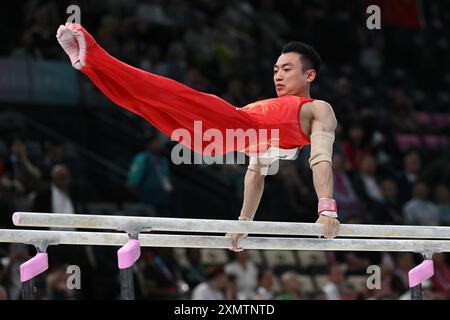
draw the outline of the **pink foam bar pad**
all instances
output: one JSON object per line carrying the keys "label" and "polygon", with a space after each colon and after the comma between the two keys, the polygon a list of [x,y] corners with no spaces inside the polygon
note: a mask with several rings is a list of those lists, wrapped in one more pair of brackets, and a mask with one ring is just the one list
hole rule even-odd
{"label": "pink foam bar pad", "polygon": [[134,265],[134,264],[139,258],[141,253],[140,246],[140,242],[141,241],[132,239],[133,240],[129,240],[127,244],[118,250],[118,265],[120,269],[125,269],[129,268]]}
{"label": "pink foam bar pad", "polygon": [[14,213],[12,217],[12,218],[14,225],[18,225],[20,221],[20,218],[19,214],[15,213]]}
{"label": "pink foam bar pad", "polygon": [[411,288],[416,286],[421,283],[430,278],[434,275],[434,268],[433,261],[431,260],[425,260],[419,265],[409,271],[408,275],[409,281],[409,285]]}
{"label": "pink foam bar pad", "polygon": [[47,253],[38,253],[36,256],[24,263],[20,266],[20,274],[21,282],[25,282],[35,277],[44,272],[48,269],[48,257]]}

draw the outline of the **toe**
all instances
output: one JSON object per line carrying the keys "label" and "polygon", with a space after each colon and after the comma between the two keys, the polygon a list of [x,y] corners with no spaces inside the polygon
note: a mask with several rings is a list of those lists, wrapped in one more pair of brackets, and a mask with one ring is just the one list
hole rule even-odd
{"label": "toe", "polygon": [[64,25],[63,27],[62,25],[58,28],[57,33],[57,37],[61,37],[63,33],[66,29]]}

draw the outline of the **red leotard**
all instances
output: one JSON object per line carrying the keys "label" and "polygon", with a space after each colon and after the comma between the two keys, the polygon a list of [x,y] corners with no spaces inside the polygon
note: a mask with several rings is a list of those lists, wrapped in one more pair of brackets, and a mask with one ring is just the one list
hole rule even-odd
{"label": "red leotard", "polygon": [[[170,137],[174,130],[182,128],[187,129],[194,139],[194,121],[202,121],[203,132],[209,129],[218,129],[225,136],[225,129],[241,129],[245,131],[249,129],[279,129],[279,143],[278,148],[291,149],[309,144],[310,140],[303,132],[300,126],[299,116],[302,105],[307,102],[313,101],[313,99],[294,96],[288,96],[260,101],[248,105],[243,108],[237,108],[217,96],[197,91],[175,81],[130,66],[112,57],[94,41],[90,45],[88,52],[86,65],[82,70],[101,91],[115,103],[124,108],[143,117],[155,127],[165,134]],[[195,151],[202,154],[209,154],[203,149],[212,142],[203,140],[199,137],[202,143],[196,146],[190,141],[178,141]],[[229,148],[224,145],[222,153],[237,151],[248,151],[251,147],[247,144],[244,150],[237,150],[236,144]]]}

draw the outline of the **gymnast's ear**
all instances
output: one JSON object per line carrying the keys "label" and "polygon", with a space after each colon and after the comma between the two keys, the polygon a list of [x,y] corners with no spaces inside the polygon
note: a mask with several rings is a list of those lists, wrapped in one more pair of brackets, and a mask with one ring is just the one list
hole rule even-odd
{"label": "gymnast's ear", "polygon": [[306,73],[306,82],[311,83],[314,81],[317,75],[317,74],[316,70],[312,69],[307,69],[305,73]]}

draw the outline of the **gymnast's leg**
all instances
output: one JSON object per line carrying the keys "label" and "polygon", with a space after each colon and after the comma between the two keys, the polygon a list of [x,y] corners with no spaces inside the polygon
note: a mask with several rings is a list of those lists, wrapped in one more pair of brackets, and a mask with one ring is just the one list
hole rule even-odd
{"label": "gymnast's leg", "polygon": [[58,29],[57,38],[59,42],[68,55],[74,67],[86,74],[99,89],[115,103],[132,112],[141,116],[165,134],[170,137],[174,130],[181,128],[187,129],[193,134],[194,126],[194,121],[202,121],[203,130],[211,128],[218,129],[223,132],[228,128],[239,128],[245,130],[256,126],[252,118],[217,96],[200,92],[175,81],[135,68],[120,61],[111,56],[97,44],[95,40],[81,25],[68,23]]}

